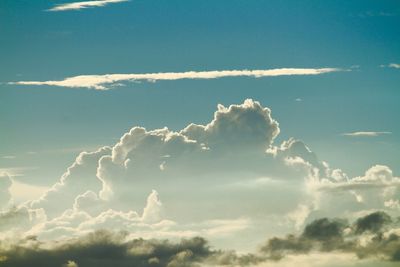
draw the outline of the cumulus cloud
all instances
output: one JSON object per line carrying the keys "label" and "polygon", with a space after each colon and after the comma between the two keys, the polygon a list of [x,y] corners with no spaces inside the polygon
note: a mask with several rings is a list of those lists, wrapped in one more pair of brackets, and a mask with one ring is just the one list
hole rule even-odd
{"label": "cumulus cloud", "polygon": [[255,78],[275,76],[308,75],[316,75],[333,72],[343,71],[342,69],[336,68],[282,68],[278,69],[252,70],[233,70],[211,71],[198,71],[176,72],[153,73],[137,74],[115,74],[93,75],[82,75],[71,77],[56,81],[22,81],[12,82],[9,84],[28,85],[41,85],[56,86],[72,88],[85,88],[99,90],[108,90],[111,86],[122,82],[143,81],[151,82],[165,80],[198,79],[214,79],[228,77],[251,77]]}
{"label": "cumulus cloud", "polygon": [[[356,246],[348,240],[348,235],[364,244],[373,236],[386,232],[379,243],[374,243],[385,251],[385,259],[391,257],[393,243],[388,239],[390,235],[385,228],[395,222],[380,214],[355,220],[368,211],[382,210],[390,217],[399,212],[400,178],[395,176],[389,167],[380,165],[373,166],[359,177],[348,177],[341,169],[333,169],[316,155],[304,142],[291,138],[279,144],[276,142],[280,129],[270,110],[254,100],[248,99],[242,103],[228,106],[219,105],[211,120],[203,125],[192,123],[178,132],[166,128],[151,130],[136,126],[123,135],[117,143],[110,147],[104,147],[92,152],[82,152],[57,182],[40,197],[5,211],[0,216],[0,226],[3,236],[29,237],[35,235],[39,244],[59,240],[79,239],[95,230],[109,229],[128,232],[126,240],[141,238],[167,238],[175,242],[178,238],[200,236],[235,249],[238,243],[231,242],[234,236],[241,236],[244,245],[251,249],[263,237],[277,232],[298,230],[308,224],[301,235],[294,234],[287,238],[276,238],[262,251],[245,255],[227,251],[214,252],[202,263],[212,266],[228,264],[237,265],[251,264],[256,265],[291,255],[338,251],[357,255],[365,250],[348,250],[348,246]],[[157,266],[184,266],[197,256],[184,249],[169,256],[167,263],[157,256],[146,258],[145,263]],[[60,265],[74,262],[79,266],[87,266],[68,253],[56,263]],[[314,219],[330,216],[344,217],[358,221],[350,226],[345,220],[327,219]],[[10,185],[8,179],[0,188],[6,193]]]}
{"label": "cumulus cloud", "polygon": [[55,7],[48,9],[48,11],[60,11],[79,10],[87,8],[100,7],[101,7],[105,6],[109,4],[115,3],[126,2],[130,0],[93,0],[91,1],[87,1],[75,2],[63,4],[56,5]]}
{"label": "cumulus cloud", "polygon": [[98,166],[98,162],[101,157],[110,153],[111,149],[108,147],[103,147],[93,152],[81,152],[75,161],[62,176],[59,182],[55,184],[38,199],[30,202],[30,206],[33,208],[44,208],[50,218],[59,215],[74,204],[76,197],[90,190],[95,192],[101,189],[101,182],[96,175],[96,171]]}
{"label": "cumulus cloud", "polygon": [[341,135],[345,136],[356,137],[374,137],[382,135],[386,135],[391,134],[391,132],[383,131],[359,131],[357,132],[344,133]]}
{"label": "cumulus cloud", "polygon": [[368,209],[381,209],[386,207],[390,207],[394,210],[398,210],[395,204],[400,196],[400,178],[393,175],[392,171],[389,167],[381,165],[376,165],[368,169],[363,176],[354,177],[354,178],[337,181],[322,179],[314,185],[316,190],[325,192],[326,197],[324,202],[326,205],[330,205],[334,202],[341,203],[346,203],[345,199],[348,198],[346,205],[350,205],[351,199],[355,200],[357,204],[349,206],[355,210]]}

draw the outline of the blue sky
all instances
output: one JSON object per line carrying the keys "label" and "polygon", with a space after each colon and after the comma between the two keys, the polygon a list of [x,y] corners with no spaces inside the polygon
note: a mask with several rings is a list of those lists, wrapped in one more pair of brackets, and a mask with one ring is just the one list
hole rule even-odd
{"label": "blue sky", "polygon": [[[324,159],[354,175],[359,173],[374,162],[392,165],[398,172],[399,128],[396,118],[400,111],[398,104],[399,94],[397,87],[400,77],[398,69],[378,67],[400,61],[399,5],[397,1],[349,1],[345,3],[334,1],[228,1],[160,1],[132,1],[112,4],[103,7],[61,12],[45,11],[55,5],[53,1],[1,1],[1,50],[2,66],[0,76],[1,100],[2,155],[20,155],[27,151],[57,150],[110,144],[132,125],[142,125],[151,129],[165,126],[178,130],[190,122],[206,123],[218,103],[228,104],[241,102],[246,98],[254,98],[272,109],[284,130],[281,137],[293,136],[303,140]],[[8,85],[6,82],[24,80],[54,80],[84,74],[169,72],[212,70],[333,67],[350,69],[353,65],[352,72],[342,72],[313,77],[225,78],[218,80],[161,81],[156,83],[131,83],[107,92],[99,92],[61,88]],[[339,134],[353,131],[389,131],[393,134],[377,138],[344,138]],[[52,155],[61,159],[55,164],[67,166],[74,156]],[[349,164],[342,154],[359,158],[358,162]],[[30,162],[20,161],[18,165],[30,165]],[[4,166],[18,163],[3,161]],[[47,168],[39,162],[40,168]]]}
{"label": "blue sky", "polygon": [[[179,131],[191,123],[207,125],[212,119],[219,103],[227,107],[235,103],[242,109],[250,108],[244,101],[250,98],[271,109],[271,117],[279,122],[280,135],[273,137],[273,145],[278,146],[291,137],[302,141],[323,161],[333,168],[339,168],[350,177],[363,176],[366,170],[377,164],[389,166],[395,177],[400,174],[400,104],[400,1],[262,1],[232,0],[228,1],[142,0],[123,1],[96,7],[59,11],[49,10],[73,1],[55,1],[1,0],[0,8],[0,171],[6,171],[18,185],[20,190],[14,198],[24,200],[21,184],[28,185],[35,197],[57,182],[81,151],[94,151],[103,146],[115,146],[119,139],[134,126],[142,126],[149,130],[167,127],[173,131]],[[282,68],[318,70],[331,67],[334,71],[313,75],[284,75],[260,77],[247,76],[200,79],[157,80],[139,79],[132,81],[122,79],[105,85],[105,91],[88,86],[49,85],[49,81],[64,82],[66,78],[84,75],[174,73],[235,70],[274,70]],[[171,206],[175,203],[170,191],[156,188]],[[254,245],[255,232],[249,232],[248,244]],[[267,175],[255,180],[262,183],[271,178]],[[259,220],[261,211],[257,207],[253,214]],[[226,241],[217,239],[216,244],[226,246]],[[112,207],[125,208],[121,202]],[[276,231],[280,233],[287,230],[286,226]],[[27,81],[41,84],[23,84]],[[329,214],[342,215],[329,210]],[[215,192],[208,192],[213,199]],[[144,199],[138,205],[143,207]]]}

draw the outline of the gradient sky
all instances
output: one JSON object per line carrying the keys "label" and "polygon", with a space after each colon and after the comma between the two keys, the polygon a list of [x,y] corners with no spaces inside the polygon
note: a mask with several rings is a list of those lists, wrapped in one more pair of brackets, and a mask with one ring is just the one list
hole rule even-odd
{"label": "gradient sky", "polygon": [[[273,110],[271,117],[278,121],[281,132],[275,141],[276,145],[291,137],[302,140],[322,160],[328,162],[332,168],[340,168],[351,177],[362,176],[367,169],[376,164],[389,166],[395,175],[400,173],[400,90],[400,1],[254,1],[240,0],[218,1],[177,1],[135,0],[76,10],[49,11],[57,5],[73,1],[18,0],[1,0],[0,5],[0,170],[5,171],[17,182],[30,187],[28,197],[36,197],[56,182],[81,151],[93,151],[105,145],[113,146],[121,136],[134,126],[142,126],[149,130],[167,127],[178,132],[190,123],[205,124],[210,122],[218,105],[241,104],[248,97]],[[337,68],[341,71],[317,75],[264,77],[230,77],[202,80],[150,81],[126,82],[105,91],[83,88],[74,88],[44,85],[21,85],[14,82],[27,81],[52,81],[82,75],[235,70],[266,70],[280,68]],[[25,200],[21,191],[26,187],[21,187],[16,199]]]}
{"label": "gradient sky", "polygon": [[[400,171],[397,159],[400,158],[399,126],[397,122],[400,76],[399,69],[378,67],[400,61],[399,1],[348,1],[341,3],[334,1],[283,1],[144,1],[133,1],[77,11],[53,12],[44,11],[54,6],[54,1],[5,1],[0,2],[1,83],[0,100],[1,156],[17,156],[15,160],[0,159],[2,167],[14,166],[38,168],[32,177],[23,178],[33,183],[41,183],[40,178],[48,181],[58,176],[81,148],[110,144],[132,125],[141,125],[151,129],[167,126],[172,129],[180,129],[189,122],[206,123],[218,103],[228,104],[238,103],[250,97],[271,108],[284,130],[282,137],[294,136],[303,140],[324,159],[354,175],[358,174],[373,163],[387,164]],[[82,74],[131,73],[244,69],[264,69],[286,67],[312,68],[325,67],[350,68],[356,66],[351,72],[330,74],[316,77],[228,78],[216,80],[163,81],[155,83],[133,83],[105,92],[59,88],[8,85],[7,82],[23,80],[55,80]],[[389,131],[393,134],[377,138],[346,138],[339,134],[354,131]],[[39,152],[33,157],[26,156],[25,152]],[[346,157],[359,159],[350,165]]]}

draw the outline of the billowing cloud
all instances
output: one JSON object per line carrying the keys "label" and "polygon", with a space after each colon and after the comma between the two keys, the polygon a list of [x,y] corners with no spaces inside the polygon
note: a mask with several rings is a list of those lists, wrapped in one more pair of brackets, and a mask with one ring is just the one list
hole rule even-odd
{"label": "billowing cloud", "polygon": [[100,7],[101,7],[105,6],[109,4],[115,3],[126,2],[130,0],[93,0],[91,1],[87,1],[75,2],[63,4],[56,5],[55,7],[48,9],[48,11],[60,11],[79,10],[87,8]]}
{"label": "billowing cloud", "polygon": [[[304,142],[291,138],[280,143],[276,142],[280,129],[269,108],[264,107],[257,101],[247,99],[243,103],[227,106],[219,105],[212,119],[204,125],[192,123],[178,132],[166,128],[151,130],[136,126],[123,135],[116,144],[90,152],[82,152],[57,182],[40,197],[3,211],[0,215],[0,225],[2,236],[17,239],[35,236],[39,249],[31,253],[45,253],[43,248],[55,240],[69,243],[71,239],[79,240],[97,230],[123,231],[127,233],[122,243],[117,243],[119,248],[126,243],[139,238],[154,239],[166,238],[175,243],[181,238],[203,237],[222,248],[235,249],[249,249],[256,246],[264,236],[270,236],[285,232],[296,232],[286,238],[276,238],[268,241],[263,250],[244,255],[227,251],[214,251],[200,262],[206,266],[231,265],[259,265],[283,258],[282,263],[294,256],[337,251],[356,256],[372,253],[372,246],[365,247],[372,237],[383,234],[381,239],[374,243],[385,259],[397,260],[392,247],[398,245],[389,238],[397,238],[394,216],[400,211],[400,178],[395,176],[388,166],[374,165],[359,177],[349,177],[341,170],[332,168],[318,157]],[[167,262],[155,255],[150,258],[142,257],[144,263],[156,266],[190,266],[196,257],[194,252],[183,249],[170,255]],[[74,255],[64,251],[65,257],[56,260],[59,266],[74,263],[79,266],[87,266]],[[1,188],[6,194],[12,184],[12,180],[5,178]],[[343,217],[356,223],[350,224],[345,221],[320,217]],[[378,210],[383,212],[364,217],[368,213]],[[308,223],[302,234],[295,233]],[[241,242],[237,243],[237,236],[241,236]],[[356,241],[365,244],[360,247]]]}
{"label": "billowing cloud", "polygon": [[[355,210],[382,209],[386,207],[397,211],[400,209],[396,205],[400,196],[400,177],[395,177],[389,167],[381,165],[376,165],[368,169],[363,176],[345,179],[338,181],[323,179],[316,183],[314,185],[315,190],[324,192],[325,199],[324,200],[323,205],[333,205],[333,203],[342,203],[351,209]],[[353,205],[350,204],[355,201]]]}
{"label": "billowing cloud", "polygon": [[344,133],[341,135],[345,136],[356,137],[374,137],[382,135],[386,135],[391,134],[391,132],[383,131],[359,131],[357,132]]}
{"label": "billowing cloud", "polygon": [[[80,153],[76,160],[61,177],[59,182],[55,184],[38,199],[31,202],[30,205],[33,208],[42,208],[46,209],[47,214],[50,218],[60,214],[73,205],[77,196],[91,190],[95,192],[101,188],[101,182],[96,175],[96,171],[98,166],[98,161],[102,156],[110,153],[111,149],[108,147],[103,147],[94,152],[84,152]],[[57,206],[53,204],[57,202]]]}
{"label": "billowing cloud", "polygon": [[214,79],[228,77],[251,77],[255,78],[277,76],[306,75],[316,75],[334,72],[343,71],[343,69],[335,68],[281,68],[279,69],[251,70],[232,70],[210,71],[198,71],[176,72],[153,73],[135,74],[115,74],[93,75],[82,75],[66,78],[62,80],[36,81],[23,81],[11,82],[8,84],[27,85],[43,85],[64,87],[73,88],[85,88],[99,90],[106,90],[110,89],[110,86],[117,85],[122,82],[143,81],[151,82],[165,80],[198,79]]}

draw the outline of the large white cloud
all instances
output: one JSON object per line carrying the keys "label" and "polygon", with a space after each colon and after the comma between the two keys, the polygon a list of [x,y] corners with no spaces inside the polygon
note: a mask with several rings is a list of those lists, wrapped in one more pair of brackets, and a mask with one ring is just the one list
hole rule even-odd
{"label": "large white cloud", "polygon": [[[395,177],[389,167],[377,165],[368,170],[362,177],[349,178],[341,169],[332,169],[327,163],[322,161],[302,141],[291,138],[281,144],[274,144],[280,130],[278,123],[271,117],[271,110],[262,106],[259,102],[248,99],[241,104],[227,107],[220,105],[209,123],[202,125],[192,123],[180,131],[172,131],[167,128],[150,130],[140,127],[132,127],[113,147],[105,147],[93,152],[82,152],[57,183],[40,198],[21,205],[9,214],[3,214],[4,218],[26,218],[19,223],[14,219],[3,225],[6,230],[12,224],[28,234],[35,234],[42,238],[52,239],[85,233],[93,229],[107,228],[127,230],[137,237],[176,237],[200,235],[210,236],[214,239],[226,238],[239,231],[245,231],[243,243],[249,246],[257,243],[260,236],[292,227],[300,229],[305,222],[322,215],[345,216],[354,216],[367,210],[385,209],[391,213],[399,212],[399,178]],[[1,188],[6,193],[11,183],[5,182]]]}

